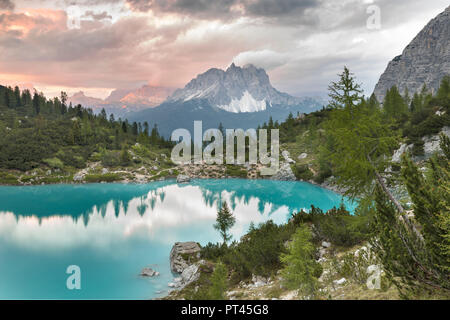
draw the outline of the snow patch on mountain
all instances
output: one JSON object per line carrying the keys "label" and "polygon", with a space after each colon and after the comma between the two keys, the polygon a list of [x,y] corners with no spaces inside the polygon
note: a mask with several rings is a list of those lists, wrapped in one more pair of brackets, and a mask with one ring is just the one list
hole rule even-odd
{"label": "snow patch on mountain", "polygon": [[249,112],[257,112],[261,111],[266,110],[267,105],[265,100],[258,101],[246,90],[243,95],[240,99],[233,98],[230,104],[226,105],[221,105],[217,107],[226,111],[235,113],[244,112],[242,113]]}

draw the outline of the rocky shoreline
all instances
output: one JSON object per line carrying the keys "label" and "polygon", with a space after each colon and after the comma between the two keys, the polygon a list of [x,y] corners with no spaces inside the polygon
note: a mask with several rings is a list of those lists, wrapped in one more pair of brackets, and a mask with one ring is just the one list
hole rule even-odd
{"label": "rocky shoreline", "polygon": [[[149,173],[145,167],[134,170],[120,169],[116,170],[100,167],[98,163],[93,163],[86,168],[78,171],[72,174],[62,175],[57,175],[58,171],[47,170],[42,174],[32,172],[27,174],[17,175],[17,182],[9,183],[0,182],[0,186],[27,186],[65,184],[71,184],[76,185],[94,183],[113,183],[136,184],[143,184],[158,181],[164,181],[170,179],[176,179],[177,183],[187,183],[194,179],[240,179],[257,180],[298,181],[306,182],[343,195],[345,191],[332,184],[332,179],[328,179],[321,184],[319,184],[311,180],[296,180],[289,163],[284,163],[280,165],[280,169],[274,176],[268,177],[260,176],[258,173],[262,166],[258,165],[247,166],[246,176],[227,175],[225,165],[207,165],[203,164],[195,165],[185,165],[164,169],[155,173]],[[21,180],[22,175],[27,177],[25,181]],[[95,175],[94,182],[91,177]]]}

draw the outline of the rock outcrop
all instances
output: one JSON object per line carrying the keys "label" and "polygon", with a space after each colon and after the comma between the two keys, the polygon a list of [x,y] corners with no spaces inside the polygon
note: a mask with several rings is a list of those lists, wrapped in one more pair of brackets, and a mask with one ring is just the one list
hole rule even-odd
{"label": "rock outcrop", "polygon": [[[440,134],[443,134],[450,138],[450,127],[446,126],[447,127],[443,127],[439,135],[431,135],[422,137],[423,144],[424,142],[423,148],[424,154],[421,156],[417,156],[413,157],[414,162],[421,161],[429,159],[434,153],[441,153],[442,151],[440,145]],[[392,162],[399,163],[401,160],[402,155],[406,152],[410,152],[413,148],[413,144],[408,145],[404,143],[393,153]]]}
{"label": "rock outcrop", "polygon": [[201,249],[198,243],[194,242],[176,242],[172,248],[170,255],[170,267],[172,272],[181,273],[187,268],[196,262],[200,259],[200,251]]}
{"label": "rock outcrop", "polygon": [[297,180],[295,176],[289,163],[282,163],[284,164],[280,164],[280,167],[276,173],[270,178],[271,180],[288,181],[295,181]]}
{"label": "rock outcrop", "polygon": [[439,87],[443,77],[450,74],[450,6],[445,11],[429,22],[404,50],[402,55],[395,57],[389,64],[386,70],[379,79],[374,92],[378,100],[382,102],[387,90],[396,85],[402,94],[407,89],[411,95],[421,90],[424,84],[434,93]]}
{"label": "rock outcrop", "polygon": [[214,269],[212,264],[204,260],[200,260],[191,265],[184,269],[179,277],[174,278],[172,282],[168,283],[168,287],[176,289],[181,289],[190,284],[196,281],[201,277],[201,273],[212,273]]}
{"label": "rock outcrop", "polygon": [[284,157],[285,162],[290,163],[295,163],[295,161],[294,160],[290,158],[290,154],[289,151],[283,151],[282,153],[283,159]]}

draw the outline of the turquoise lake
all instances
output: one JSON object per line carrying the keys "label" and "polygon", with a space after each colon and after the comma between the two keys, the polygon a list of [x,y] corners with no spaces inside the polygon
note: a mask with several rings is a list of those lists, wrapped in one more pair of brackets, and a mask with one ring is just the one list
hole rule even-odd
{"label": "turquoise lake", "polygon": [[[257,224],[271,219],[277,223],[285,223],[292,213],[315,206],[327,210],[341,203],[343,197],[335,193],[307,183],[260,180],[231,180],[195,180],[188,184],[178,184],[174,181],[165,181],[146,184],[110,184],[58,185],[15,187],[0,186],[0,299],[151,299],[166,294],[169,289],[167,285],[174,277],[169,268],[169,253],[174,242],[185,241],[196,241],[203,245],[221,240],[213,226],[220,201],[228,201],[236,217],[236,223],[231,232],[234,239],[239,239],[248,229],[251,222]],[[69,290],[66,286],[67,275],[66,270],[69,265],[78,265],[81,271],[81,290]],[[141,278],[139,274],[142,268],[148,265],[162,274],[155,278]],[[354,206],[344,198],[344,202],[351,210]]]}

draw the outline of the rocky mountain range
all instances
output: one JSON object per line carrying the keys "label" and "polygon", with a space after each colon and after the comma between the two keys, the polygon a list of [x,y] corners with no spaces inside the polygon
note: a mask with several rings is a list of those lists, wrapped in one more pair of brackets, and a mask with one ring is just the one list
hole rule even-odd
{"label": "rocky mountain range", "polygon": [[396,84],[402,94],[407,89],[411,95],[421,90],[424,84],[434,93],[439,88],[440,82],[444,76],[450,74],[450,6],[447,9],[429,22],[404,50],[402,54],[394,58],[388,65],[386,70],[379,79],[374,92],[379,101],[383,101],[386,91]]}
{"label": "rocky mountain range", "polygon": [[168,102],[183,102],[196,99],[205,99],[213,106],[231,112],[255,112],[265,110],[273,105],[298,105],[304,103],[306,99],[297,98],[278,91],[271,84],[268,76],[264,69],[258,68],[250,64],[243,67],[238,67],[233,63],[226,71],[215,68],[210,69],[189,82],[183,89],[178,89],[168,98]]}
{"label": "rocky mountain range", "polygon": [[293,114],[313,112],[324,105],[323,101],[311,98],[302,98],[294,97],[276,90],[271,84],[268,76],[264,69],[249,65],[242,67],[237,66],[233,63],[225,70],[213,68],[199,75],[188,83],[183,89],[178,89],[160,106],[131,114],[127,118],[131,121],[147,121],[151,126],[157,124],[160,131],[163,135],[168,136],[177,128],[185,128],[191,131],[194,120],[203,120],[203,129],[217,128],[220,122],[226,128],[240,128],[245,129],[254,128],[268,121],[271,116],[274,121],[284,121],[291,111]]}
{"label": "rocky mountain range", "polygon": [[107,98],[101,99],[87,96],[81,91],[74,94],[69,98],[69,102],[72,102],[73,105],[80,104],[86,107],[92,108],[94,112],[98,112],[103,108],[109,113],[113,113],[117,116],[123,116],[131,112],[135,112],[143,109],[156,107],[165,101],[169,95],[173,93],[174,89],[172,88],[143,85],[142,87],[130,89],[119,89],[113,90]]}

